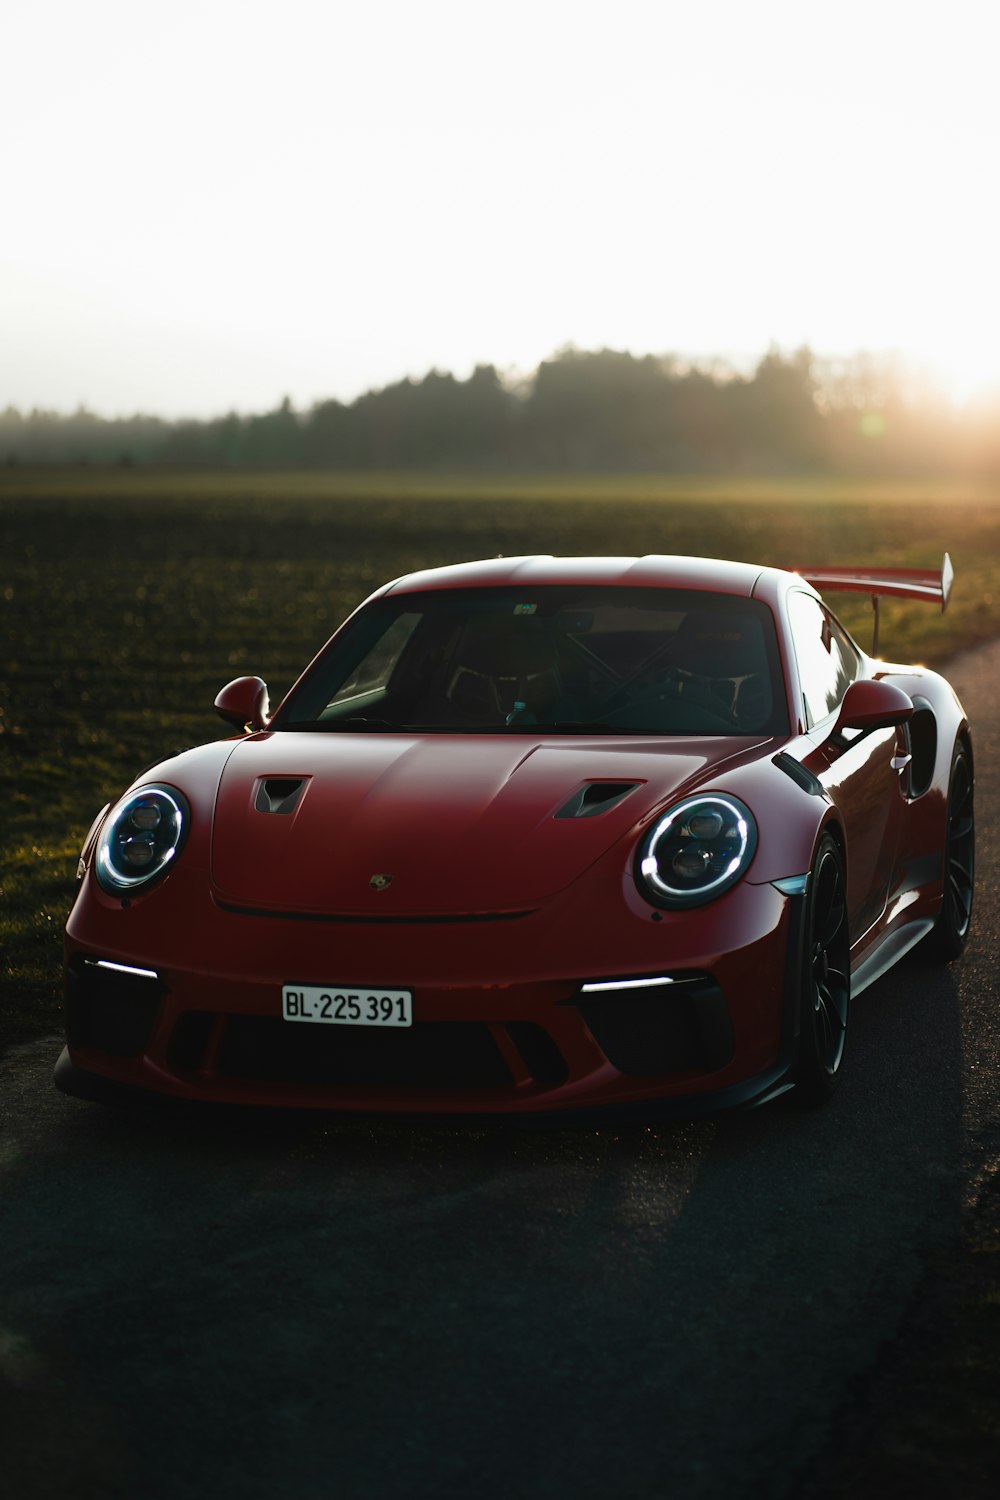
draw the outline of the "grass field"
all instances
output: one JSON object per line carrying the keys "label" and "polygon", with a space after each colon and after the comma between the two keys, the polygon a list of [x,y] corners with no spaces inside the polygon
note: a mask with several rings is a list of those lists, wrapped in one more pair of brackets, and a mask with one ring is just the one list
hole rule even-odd
{"label": "grass field", "polygon": [[[4,825],[0,870],[0,932],[3,998],[0,1042],[59,1026],[58,974],[61,926],[71,897],[76,856],[92,817],[142,766],[172,751],[225,733],[210,705],[222,683],[250,671],[268,679],[274,703],[335,626],[377,583],[416,567],[504,553],[676,553],[724,556],[782,565],[871,561],[899,565],[934,565],[950,550],[958,579],[947,615],[917,603],[883,607],[883,654],[938,663],[998,628],[993,590],[1000,575],[1000,494],[985,488],[921,485],[628,477],[535,478],[371,475],[138,473],[127,471],[32,472],[0,471],[0,794]],[[865,646],[871,640],[868,602],[842,595],[842,616]]]}

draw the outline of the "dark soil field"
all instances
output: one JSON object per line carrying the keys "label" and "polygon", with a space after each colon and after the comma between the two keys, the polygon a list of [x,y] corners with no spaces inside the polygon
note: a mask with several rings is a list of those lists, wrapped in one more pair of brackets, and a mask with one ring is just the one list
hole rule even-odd
{"label": "dark soil field", "polygon": [[[274,705],[334,628],[377,584],[415,568],[494,555],[670,552],[730,557],[788,566],[872,562],[905,566],[936,565],[948,549],[958,575],[953,603],[946,616],[919,603],[883,607],[882,650],[886,656],[939,662],[997,629],[993,591],[1000,566],[1000,505],[990,489],[943,485],[623,477],[465,479],[459,476],[138,473],[131,471],[12,471],[0,472],[0,793],[4,830],[0,869],[0,983],[4,990],[0,1043],[38,1035],[59,1023],[58,972],[61,926],[71,897],[76,858],[90,820],[143,766],[179,748],[227,733],[210,706],[225,681],[250,672],[266,678]],[[858,596],[842,596],[844,622],[870,645],[870,607]]]}

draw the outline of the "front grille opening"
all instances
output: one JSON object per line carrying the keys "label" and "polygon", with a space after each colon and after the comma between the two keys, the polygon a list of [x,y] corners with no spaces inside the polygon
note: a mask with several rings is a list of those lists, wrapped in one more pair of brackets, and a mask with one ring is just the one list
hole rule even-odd
{"label": "front grille opening", "polygon": [[272,1017],[229,1016],[215,1066],[219,1075],[265,1082],[352,1088],[393,1088],[452,1091],[511,1087],[514,1079],[485,1022],[417,1022],[411,1028],[392,1030],[299,1024]]}
{"label": "front grille opening", "polygon": [[191,1011],[182,1013],[174,1027],[170,1042],[168,1056],[169,1064],[176,1072],[197,1072],[204,1064],[205,1057],[216,1016],[214,1012]]}
{"label": "front grille opening", "polygon": [[65,1003],[67,1040],[74,1047],[91,1048],[121,1057],[139,1056],[144,1052],[157,1018],[165,987],[159,980],[97,967],[94,963],[77,961],[66,973]]}
{"label": "front grille opening", "polygon": [[553,1087],[559,1086],[569,1078],[569,1070],[564,1058],[547,1030],[536,1023],[522,1021],[506,1023],[506,1030],[522,1057],[531,1075],[537,1083]]}
{"label": "front grille opening", "polygon": [[625,1074],[646,1075],[693,1071],[713,1072],[725,1066],[736,1052],[731,1020],[721,988],[707,975],[693,983],[599,993],[580,997],[576,1003],[592,1035],[612,1065]]}

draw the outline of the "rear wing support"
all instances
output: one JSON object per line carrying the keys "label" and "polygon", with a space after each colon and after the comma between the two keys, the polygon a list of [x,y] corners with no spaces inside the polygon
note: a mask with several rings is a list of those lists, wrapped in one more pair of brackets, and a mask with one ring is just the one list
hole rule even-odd
{"label": "rear wing support", "polygon": [[945,552],[940,570],[882,568],[878,569],[838,568],[800,568],[796,570],[806,581],[819,590],[849,591],[868,593],[872,602],[874,621],[872,656],[877,656],[879,647],[879,600],[886,596],[910,598],[939,604],[943,613],[950,597],[954,573],[949,555]]}

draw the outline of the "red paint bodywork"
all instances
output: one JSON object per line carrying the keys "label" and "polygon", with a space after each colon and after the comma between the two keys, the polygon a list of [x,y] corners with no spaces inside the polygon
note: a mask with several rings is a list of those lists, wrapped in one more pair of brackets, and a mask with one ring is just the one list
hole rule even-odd
{"label": "red paint bodywork", "polygon": [[[157,977],[149,1035],[127,1055],[71,1036],[60,1085],[84,1094],[107,1082],[180,1098],[353,1110],[506,1114],[619,1107],[726,1105],[754,1102],[787,1088],[794,1072],[800,895],[776,887],[808,872],[820,835],[830,829],[845,852],[855,988],[863,987],[926,931],[941,907],[947,785],[954,745],[969,738],[964,712],[949,685],[933,672],[864,659],[863,679],[889,681],[933,718],[933,750],[918,787],[890,763],[904,747],[905,730],[889,725],[846,743],[833,719],[807,731],[785,603],[791,587],[814,592],[796,575],[739,564],[680,558],[493,560],[416,574],[377,593],[563,582],[695,589],[762,599],[776,620],[792,732],[780,738],[558,735],[309,734],[267,729],[186,752],[145,772],[138,785],[156,782],[182,791],[192,812],[186,844],[165,878],[124,902],[100,889],[91,862],[100,819],[84,850],[85,873],[65,931],[69,992],[93,960],[139,968]],[[507,1072],[501,1082],[409,1077],[403,1082],[327,1081],[307,1065],[241,1068],[232,1039],[247,1022],[265,1022],[281,1047],[290,1033],[342,1031],[280,1022],[282,984],[411,988],[415,1025],[480,1023]],[[728,792],[751,809],[759,831],[756,851],[745,877],[718,899],[688,910],[659,910],[637,888],[633,860],[642,833],[672,804],[691,790]],[[582,1013],[581,986],[587,982],[664,975],[701,987],[695,1011],[715,1028],[697,1064],[652,1072],[614,1066]],[[585,782],[635,782],[634,790],[599,817],[557,820],[555,813]],[[304,777],[305,788],[292,816],[264,817],[254,807],[261,780]],[[783,753],[807,772],[803,785],[774,760]],[[369,883],[379,871],[393,875],[383,890]]]}

